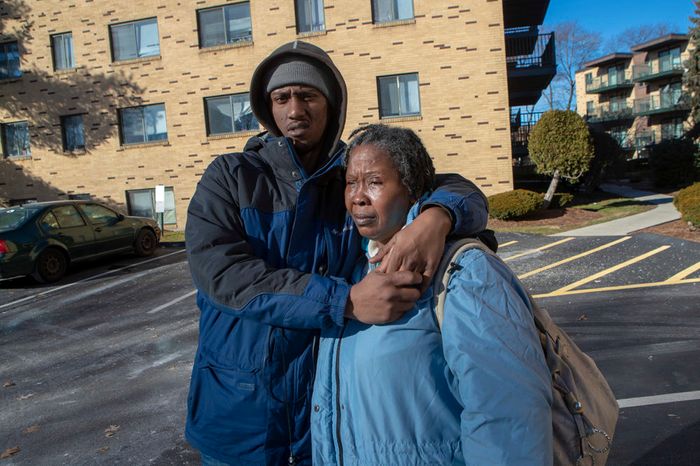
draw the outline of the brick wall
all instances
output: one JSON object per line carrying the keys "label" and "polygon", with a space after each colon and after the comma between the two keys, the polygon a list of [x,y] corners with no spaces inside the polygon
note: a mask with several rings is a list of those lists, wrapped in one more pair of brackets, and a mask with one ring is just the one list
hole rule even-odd
{"label": "brick wall", "polygon": [[[421,116],[385,121],[415,129],[424,140],[439,172],[455,171],[475,181],[488,194],[513,189],[502,1],[484,0],[414,2],[415,20],[386,27],[372,24],[371,1],[325,0],[325,33],[297,37],[293,0],[256,0],[251,2],[253,45],[198,48],[196,9],[223,4],[220,0],[181,1],[169,0],[67,0],[11,0],[0,5],[1,42],[18,36],[21,44],[23,78],[0,83],[0,123],[27,120],[30,126],[31,157],[0,161],[0,196],[13,199],[36,198],[40,200],[63,198],[71,194],[86,193],[126,210],[126,190],[148,188],[161,184],[174,187],[178,228],[184,227],[187,204],[204,169],[217,154],[240,150],[251,133],[207,138],[203,98],[247,91],[252,70],[261,59],[280,44],[300,37],[327,50],[347,80],[349,95],[348,116],[344,136],[360,124],[380,122],[376,76],[414,72],[419,73]],[[161,57],[112,63],[108,25],[157,16]],[[119,138],[117,108],[154,103],[165,103],[169,141],[143,145],[121,146]],[[61,140],[60,115],[83,113],[87,150],[81,154],[64,154]],[[77,69],[59,72],[53,70],[50,35],[71,31]]]}

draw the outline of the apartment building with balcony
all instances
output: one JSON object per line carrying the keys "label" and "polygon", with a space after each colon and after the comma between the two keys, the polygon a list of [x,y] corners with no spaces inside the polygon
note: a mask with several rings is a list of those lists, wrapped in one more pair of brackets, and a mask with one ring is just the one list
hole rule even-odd
{"label": "apartment building with balcony", "polygon": [[511,135],[511,145],[514,165],[519,166],[528,161],[527,141],[531,130],[537,122],[542,112],[536,112],[532,109],[556,74],[556,45],[554,32],[541,33],[540,29],[549,5],[549,0],[534,0],[522,1],[512,0],[503,3],[507,13],[505,17],[506,57],[508,68],[508,75]]}
{"label": "apartment building with balcony", "polygon": [[690,38],[685,34],[668,34],[632,47],[630,52],[610,54],[588,62],[576,75],[577,99],[577,110],[589,123],[605,131],[618,141],[630,158],[645,157],[649,148],[660,141],[681,137],[687,128],[690,107],[683,89],[684,62],[689,58],[688,44]]}
{"label": "apartment building with balcony", "polygon": [[538,34],[549,0],[483,0],[418,2],[413,0],[177,0],[109,1],[14,0],[0,3],[0,197],[16,202],[72,198],[90,198],[106,202],[132,214],[153,215],[155,185],[166,185],[165,228],[183,229],[188,202],[206,166],[218,155],[242,150],[248,138],[262,130],[250,111],[248,91],[252,72],[259,61],[284,42],[305,39],[327,51],[345,76],[350,97],[344,137],[357,126],[379,122],[412,128],[423,138],[440,172],[458,172],[475,181],[488,195],[513,188],[509,108],[534,101],[543,87],[542,69],[553,67],[553,39]]}

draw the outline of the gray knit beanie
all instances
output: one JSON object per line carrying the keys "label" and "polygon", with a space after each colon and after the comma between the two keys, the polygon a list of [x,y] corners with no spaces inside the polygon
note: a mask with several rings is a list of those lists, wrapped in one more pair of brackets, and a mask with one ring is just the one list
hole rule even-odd
{"label": "gray knit beanie", "polygon": [[335,106],[337,98],[332,91],[334,80],[329,70],[319,63],[313,60],[306,59],[305,57],[296,56],[294,57],[289,57],[279,63],[271,72],[267,80],[266,93],[268,96],[273,90],[290,85],[307,85],[318,89],[326,98],[331,105]]}

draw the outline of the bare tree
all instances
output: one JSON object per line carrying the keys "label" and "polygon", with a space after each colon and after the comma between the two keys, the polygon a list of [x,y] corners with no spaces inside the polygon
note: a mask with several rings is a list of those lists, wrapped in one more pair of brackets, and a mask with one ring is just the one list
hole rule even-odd
{"label": "bare tree", "polygon": [[555,25],[551,28],[555,33],[556,42],[557,74],[543,94],[550,109],[574,110],[576,101],[576,97],[575,72],[582,68],[584,63],[598,56],[602,39],[601,33],[588,31],[575,21],[567,21]]}
{"label": "bare tree", "polygon": [[675,31],[675,26],[669,23],[657,23],[637,26],[628,28],[616,35],[608,39],[603,47],[604,53],[623,52],[629,52],[632,47]]}

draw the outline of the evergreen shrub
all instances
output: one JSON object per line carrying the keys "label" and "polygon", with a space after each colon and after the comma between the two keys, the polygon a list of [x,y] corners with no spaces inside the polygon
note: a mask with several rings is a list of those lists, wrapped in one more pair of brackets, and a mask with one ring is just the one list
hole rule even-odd
{"label": "evergreen shrub", "polygon": [[488,197],[491,217],[500,220],[506,220],[519,218],[529,214],[537,210],[541,206],[543,199],[542,195],[532,191],[520,189],[496,194]]}
{"label": "evergreen shrub", "polygon": [[654,182],[657,187],[667,187],[687,185],[693,182],[695,178],[695,161],[697,148],[693,141],[687,138],[663,141],[653,146],[650,153],[649,162]]}
{"label": "evergreen shrub", "polygon": [[677,195],[674,198],[674,204],[681,214],[684,221],[690,222],[696,226],[700,226],[700,181],[690,186],[679,191]]}

